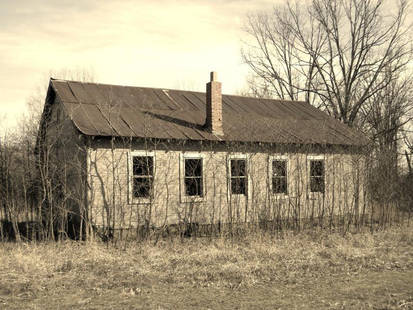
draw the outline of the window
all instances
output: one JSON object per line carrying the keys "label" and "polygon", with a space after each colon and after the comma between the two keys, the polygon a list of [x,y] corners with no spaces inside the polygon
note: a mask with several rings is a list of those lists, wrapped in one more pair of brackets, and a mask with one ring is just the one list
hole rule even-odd
{"label": "window", "polygon": [[285,160],[273,160],[272,163],[272,188],[273,194],[285,194],[285,196],[288,192],[287,187],[287,161]]}
{"label": "window", "polygon": [[310,191],[313,192],[319,192],[324,193],[324,161],[322,160],[310,160]]}
{"label": "window", "polygon": [[203,197],[203,175],[202,173],[203,169],[203,165],[202,158],[184,158],[184,176],[185,196],[198,196]]}
{"label": "window", "polygon": [[180,173],[179,181],[180,179],[180,202],[185,203],[202,202],[206,200],[206,193],[207,189],[205,183],[204,167],[206,164],[205,153],[199,152],[182,152],[180,155],[179,169]]}
{"label": "window", "polygon": [[238,194],[247,195],[247,183],[246,164],[246,160],[244,159],[231,159],[230,162],[230,184],[231,194]]}
{"label": "window", "polygon": [[133,198],[148,198],[152,195],[153,181],[153,161],[153,156],[132,156],[132,163],[133,181],[132,192]]}

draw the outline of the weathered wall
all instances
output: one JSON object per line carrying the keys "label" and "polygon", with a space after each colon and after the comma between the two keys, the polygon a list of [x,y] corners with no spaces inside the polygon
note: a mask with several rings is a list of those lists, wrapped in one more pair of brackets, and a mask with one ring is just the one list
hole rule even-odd
{"label": "weathered wall", "polygon": [[52,208],[48,212],[54,212],[53,218],[61,217],[59,220],[65,221],[69,216],[69,223],[74,222],[79,223],[85,214],[86,208],[85,204],[86,200],[86,147],[84,138],[74,126],[58,97],[55,97],[48,109],[44,138],[40,153],[42,165],[40,166],[42,183],[46,188],[48,203]]}
{"label": "weathered wall", "polygon": [[[110,225],[119,228],[135,227],[148,222],[156,226],[181,222],[216,223],[258,221],[262,219],[273,220],[280,218],[299,218],[336,215],[355,213],[355,208],[363,208],[363,157],[346,152],[335,153],[331,151],[324,154],[301,151],[284,153],[288,157],[288,197],[273,195],[270,190],[269,165],[269,156],[283,153],[280,148],[267,150],[260,147],[248,146],[237,148],[237,152],[227,151],[235,149],[230,146],[221,145],[214,147],[195,144],[186,144],[171,146],[156,146],[146,147],[142,144],[119,144],[111,146],[109,142],[95,141],[92,148],[88,150],[88,170],[90,218],[95,225],[102,226]],[[136,203],[131,200],[129,181],[128,160],[131,151],[146,149],[155,153],[154,198],[144,203]],[[183,202],[180,161],[181,154],[185,152],[198,152],[204,155],[205,198],[201,201],[195,202]],[[228,178],[228,157],[235,154],[246,154],[248,159],[249,187],[249,196],[229,195]],[[308,160],[310,155],[323,155],[325,159],[326,188],[325,194],[309,192],[309,167]]]}

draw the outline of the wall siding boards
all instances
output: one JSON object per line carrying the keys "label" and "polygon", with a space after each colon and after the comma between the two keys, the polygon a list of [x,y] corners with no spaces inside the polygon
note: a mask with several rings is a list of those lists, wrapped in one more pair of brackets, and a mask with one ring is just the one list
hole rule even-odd
{"label": "wall siding boards", "polygon": [[[234,222],[239,223],[292,218],[296,217],[303,218],[338,215],[353,212],[357,206],[363,203],[361,194],[357,195],[357,191],[362,192],[363,179],[357,183],[357,169],[362,169],[363,156],[355,154],[323,154],[325,169],[325,193],[309,193],[309,156],[318,154],[292,153],[283,154],[288,158],[288,196],[273,195],[271,189],[271,177],[269,173],[269,156],[278,154],[260,152],[256,152],[251,148],[250,152],[243,152],[246,156],[249,182],[248,195],[230,195],[229,190],[229,179],[228,162],[233,152],[199,150],[203,155],[203,164],[205,184],[203,201],[182,202],[181,196],[183,192],[181,187],[180,155],[194,149],[170,150],[153,150],[155,159],[154,178],[154,194],[149,203],[132,202],[130,193],[128,164],[130,153],[135,148],[107,148],[95,147],[88,150],[88,158],[89,202],[91,219],[96,226],[105,226],[115,222],[115,228],[130,228],[149,223],[155,226],[188,222],[194,222],[205,224]],[[360,183],[359,189],[354,187]]]}

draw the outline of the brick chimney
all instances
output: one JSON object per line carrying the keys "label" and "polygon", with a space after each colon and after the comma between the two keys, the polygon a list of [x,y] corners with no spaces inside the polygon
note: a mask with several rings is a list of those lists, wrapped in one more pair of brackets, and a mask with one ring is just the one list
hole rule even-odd
{"label": "brick chimney", "polygon": [[217,72],[210,72],[210,81],[206,85],[206,120],[205,127],[211,132],[216,135],[223,135],[222,120],[222,104],[221,83],[217,81]]}

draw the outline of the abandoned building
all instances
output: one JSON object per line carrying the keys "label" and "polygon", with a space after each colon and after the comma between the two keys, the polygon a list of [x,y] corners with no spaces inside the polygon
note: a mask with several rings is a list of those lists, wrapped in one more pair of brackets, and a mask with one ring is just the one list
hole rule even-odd
{"label": "abandoned building", "polygon": [[149,223],[155,226],[185,222],[200,223],[251,222],[281,218],[297,218],[358,212],[365,207],[364,197],[365,189],[362,171],[364,167],[364,150],[368,142],[363,135],[306,102],[253,98],[221,94],[221,83],[217,81],[217,74],[212,72],[205,93],[190,91],[110,85],[51,79],[39,132],[39,142],[42,147],[41,157],[64,175],[64,185],[59,187],[70,210],[95,227],[129,228]]}

